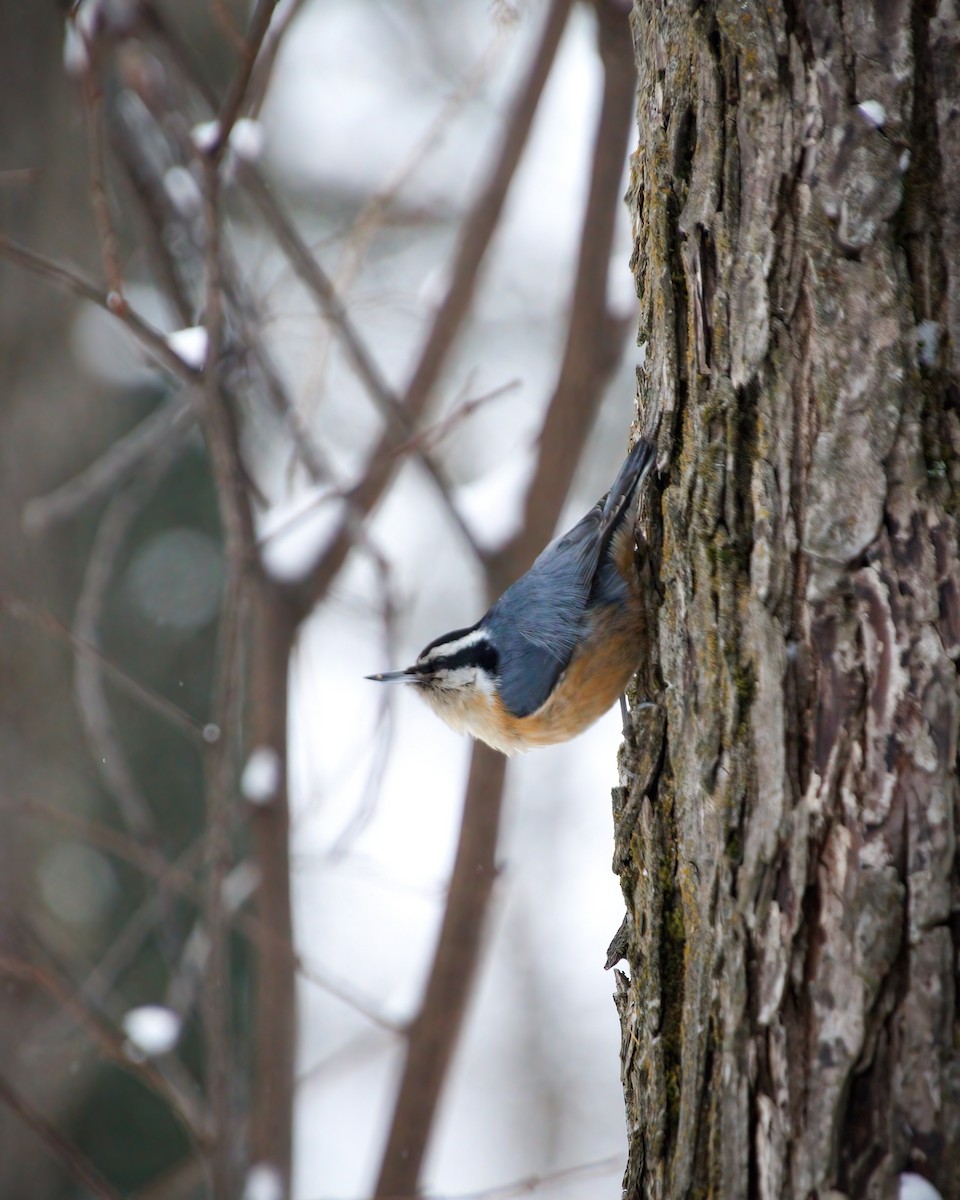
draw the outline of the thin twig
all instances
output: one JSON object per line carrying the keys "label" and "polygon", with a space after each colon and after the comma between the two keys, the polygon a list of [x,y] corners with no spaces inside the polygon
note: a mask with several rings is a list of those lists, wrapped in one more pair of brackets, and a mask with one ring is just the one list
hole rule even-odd
{"label": "thin twig", "polygon": [[561,1185],[603,1176],[622,1169],[623,1156],[615,1155],[593,1161],[530,1176],[504,1184],[466,1193],[453,1193],[445,1192],[441,1195],[428,1192],[407,1193],[401,1196],[384,1197],[384,1200],[514,1200],[518,1196],[531,1195],[549,1186]]}
{"label": "thin twig", "polygon": [[511,1200],[515,1197],[532,1194],[548,1186],[554,1186],[602,1176],[622,1169],[624,1157],[617,1155],[528,1177],[511,1183],[469,1193],[446,1197],[446,1200]]}
{"label": "thin twig", "polygon": [[195,383],[201,374],[182,360],[170,347],[165,336],[128,305],[125,301],[118,307],[112,297],[79,273],[27,248],[0,233],[0,256],[37,276],[62,287],[76,295],[86,299],[110,313],[128,329],[148,352],[175,377],[189,384]]}
{"label": "thin twig", "polygon": [[[415,439],[415,421],[410,419],[400,399],[387,382],[352,322],[332,282],[320,266],[255,166],[250,163],[241,163],[240,177],[278,244],[287,256],[297,275],[314,296],[328,320],[338,332],[361,382],[393,430],[396,438]],[[150,0],[144,0],[142,12],[168,46],[181,71],[208,104],[215,108],[215,98],[178,33]],[[418,456],[437,489],[464,542],[478,559],[481,553],[470,530],[453,501],[450,486],[441,468],[424,452],[417,450]],[[302,454],[305,430],[292,405],[280,406],[296,435],[294,442],[314,480],[329,475],[326,463],[318,470],[319,457],[312,460]],[[354,537],[365,512],[352,512],[353,501],[351,495],[347,518]]]}
{"label": "thin twig", "polygon": [[[482,406],[502,397],[519,386],[519,381],[513,379],[483,395],[466,400],[445,418],[425,428],[414,437],[396,447],[394,455],[399,459],[413,452],[422,458],[425,448],[422,443],[435,443],[448,436],[460,422],[464,421]],[[321,505],[348,500],[350,493],[346,486],[340,485],[314,491],[302,498],[302,506],[286,515],[259,535],[257,542],[258,551],[310,519]],[[471,531],[450,497],[449,512],[456,515],[455,521],[462,530],[465,542],[477,561],[482,561],[486,553],[476,541]],[[357,535],[357,544],[376,561],[380,553],[361,529]]]}
{"label": "thin twig", "polygon": [[17,1092],[4,1078],[0,1075],[0,1100],[29,1128],[40,1138],[52,1155],[76,1182],[93,1194],[108,1200],[120,1200],[121,1194],[113,1188],[88,1159],[49,1122],[31,1102]]}
{"label": "thin twig", "polygon": [[177,1200],[182,1197],[203,1196],[208,1188],[208,1174],[204,1160],[198,1154],[189,1154],[154,1178],[144,1187],[126,1195],[126,1200]]}
{"label": "thin twig", "polygon": [[[615,31],[600,21],[600,42],[605,71],[605,87],[594,152],[593,175],[583,223],[577,275],[563,366],[541,433],[537,466],[527,493],[525,526],[505,550],[488,558],[486,576],[491,600],[509,580],[507,568],[530,562],[554,528],[613,358],[607,325],[590,308],[605,313],[607,275],[633,92],[625,87],[623,71],[624,45],[631,70],[629,25],[621,12]],[[456,859],[446,909],[422,1004],[415,1020],[376,1189],[376,1200],[416,1193],[441,1089],[459,1034],[462,1017],[477,964],[483,920],[490,899],[506,760],[478,742],[473,749]],[[554,460],[556,433],[563,428],[567,439],[559,466]],[[590,336],[607,335],[606,344],[592,344]]]}
{"label": "thin twig", "polygon": [[98,231],[105,278],[110,292],[113,311],[121,311],[126,303],[123,293],[118,240],[111,215],[104,177],[104,161],[101,116],[102,110],[102,92],[92,67],[88,66],[82,73],[81,86],[87,132],[90,190],[91,203]]}
{"label": "thin twig", "polygon": [[245,46],[245,40],[243,35],[227,6],[226,0],[211,0],[211,10],[217,24],[227,41],[238,54],[242,54]]}
{"label": "thin twig", "polygon": [[[155,835],[155,824],[150,806],[130,767],[122,741],[116,731],[104,686],[99,660],[79,652],[75,654],[74,683],[77,711],[98,770],[114,800],[128,830],[142,842]],[[165,451],[151,459],[144,474],[111,501],[100,520],[88,558],[74,617],[73,632],[79,644],[99,645],[99,623],[108,589],[114,574],[116,560],[132,525],[173,461],[169,443]]]}
{"label": "thin twig", "polygon": [[[332,477],[332,466],[316,441],[305,419],[288,394],[267,350],[258,334],[256,321],[248,319],[245,313],[241,329],[241,338],[262,377],[263,390],[290,438],[294,454],[301,462],[310,481],[317,484]],[[239,309],[236,294],[240,286],[235,281],[224,288],[226,298],[233,301],[231,309],[235,316]]]}
{"label": "thin twig", "polygon": [[[120,933],[108,953],[78,990],[81,998],[99,1007],[121,966],[128,948],[150,931],[158,904],[171,892],[200,907],[203,901],[203,890],[190,871],[205,853],[205,839],[200,839],[187,849],[175,863],[168,862],[154,850],[141,846],[126,834],[42,800],[33,800],[27,803],[0,805],[0,813],[31,819],[45,820],[134,867],[155,883],[154,890]],[[241,911],[229,912],[231,925],[261,949],[266,945],[274,949],[274,958],[285,957],[299,976],[344,1004],[375,1025],[392,1033],[403,1033],[405,1026],[383,1015],[372,1002],[357,994],[345,984],[295,955],[291,939],[277,931],[276,923],[269,925],[261,898],[257,915]],[[113,948],[121,939],[127,944],[123,950]]]}
{"label": "thin twig", "polygon": [[[150,235],[149,246],[182,320],[188,320],[201,304],[204,223],[191,212],[184,213],[172,203],[164,181],[166,176],[157,161],[162,146],[168,150],[169,165],[187,170],[182,155],[193,154],[192,144],[176,142],[172,132],[180,127],[177,120],[162,122],[146,104],[134,107],[114,105],[109,111],[113,140],[131,186],[140,203]],[[220,382],[225,391],[267,397],[289,435],[293,448],[313,481],[328,477],[329,466],[288,394],[259,333],[260,323],[225,244],[220,245],[221,288],[232,331],[229,360],[241,369],[230,372],[230,387],[224,377]],[[242,346],[244,362],[235,352]],[[145,150],[147,146],[155,147],[152,155]],[[165,39],[172,37],[172,31],[163,33]]]}
{"label": "thin twig", "polygon": [[291,599],[303,613],[309,611],[327,591],[343,565],[353,543],[359,515],[370,514],[392,479],[398,465],[391,454],[400,436],[405,437],[422,420],[475,293],[480,266],[499,221],[508,190],[517,169],[571,6],[571,0],[552,0],[530,69],[516,97],[493,169],[461,231],[449,285],[402,401],[407,429],[398,431],[391,423],[370,455],[363,477],[352,492],[348,511],[328,546],[297,583],[289,587]]}
{"label": "thin twig", "polygon": [[[183,1113],[204,1115],[202,1099],[195,1079],[174,1054],[164,1054],[150,1064],[163,1080],[170,1094],[175,1096]],[[74,987],[78,1009],[85,1011],[89,1020],[99,1022],[103,1028],[112,1029],[131,1008],[117,988],[110,990],[109,1003],[85,995]],[[34,954],[41,954],[46,961],[46,973],[63,987],[67,977],[73,977],[74,972],[65,970],[61,957],[47,942],[42,933],[31,925],[28,929],[34,943]],[[47,1020],[44,1028],[31,1035],[31,1040],[40,1044],[48,1044],[50,1036],[65,1036],[63,1025],[71,1019],[65,1011],[52,1021]],[[144,1057],[139,1047],[133,1046],[128,1041],[123,1043],[124,1056],[141,1065]]]}
{"label": "thin twig", "polygon": [[72,517],[125,484],[138,470],[141,464],[169,446],[180,447],[196,420],[196,412],[178,397],[172,397],[161,404],[129,432],[111,443],[100,456],[76,475],[45,495],[32,498],[24,505],[22,521],[25,530],[32,533],[42,533],[52,525]]}
{"label": "thin twig", "polygon": [[230,858],[230,800],[235,784],[235,742],[241,702],[240,667],[244,578],[253,542],[253,526],[240,459],[234,419],[220,385],[224,336],[224,322],[220,251],[219,176],[214,158],[204,164],[204,206],[207,243],[206,264],[207,288],[205,312],[208,337],[203,420],[224,535],[226,564],[219,634],[218,665],[215,693],[215,722],[221,732],[208,764],[206,794],[207,882],[204,905],[204,917],[209,946],[203,989],[203,1018],[206,1086],[214,1124],[214,1144],[211,1165],[215,1200],[229,1200],[235,1194],[233,1141],[235,1137],[230,1080],[232,1057],[229,948],[224,889]]}
{"label": "thin twig", "polygon": [[[80,994],[88,1003],[98,1006],[103,1005],[120,977],[129,967],[149,936],[153,933],[171,907],[170,900],[173,895],[185,895],[199,905],[200,888],[190,871],[201,856],[203,841],[197,840],[172,863],[162,859],[157,863],[130,853],[130,839],[125,839],[128,844],[121,850],[118,845],[124,835],[114,835],[104,847],[121,858],[125,858],[155,880],[155,884],[138,908],[134,910],[112,940],[108,949],[84,979],[80,987]],[[81,836],[92,838],[97,831],[88,829]],[[115,834],[113,830],[105,829],[105,834]]]}
{"label": "thin twig", "polygon": [[463,422],[488,403],[500,399],[521,387],[521,379],[512,379],[478,396],[470,397],[456,405],[452,411],[431,425],[424,427],[410,439],[399,444],[394,451],[395,455],[402,456],[411,452],[415,452],[422,455],[424,451],[431,451],[439,443],[446,438]]}
{"label": "thin twig", "polygon": [[212,162],[219,163],[227,147],[232,130],[241,113],[256,60],[271,21],[278,0],[258,0],[241,53],[241,63],[230,85],[219,114],[216,134],[210,146],[206,147],[206,154]]}
{"label": "thin twig", "polygon": [[[343,297],[353,284],[375,235],[385,222],[399,192],[415,173],[450,126],[458,112],[477,91],[489,75],[493,63],[503,44],[503,27],[500,27],[487,47],[470,68],[462,82],[446,100],[419,141],[410,151],[399,167],[380,189],[365,202],[353,220],[345,238],[336,272],[332,279],[333,290]],[[330,339],[322,339],[318,348],[319,372],[322,376],[324,355]],[[333,332],[339,332],[335,321],[330,320]]]}
{"label": "thin twig", "polygon": [[[183,114],[169,106],[171,98],[165,88],[158,96],[158,89],[149,82],[153,73],[146,71],[113,96],[105,115],[113,151],[133,193],[141,206],[147,238],[145,248],[155,267],[156,282],[171,301],[181,326],[194,325],[203,303],[203,254],[204,234],[201,190],[196,176],[202,167],[195,161],[196,149],[184,126]],[[178,171],[184,191],[178,198],[169,191],[170,170]]]}
{"label": "thin twig", "polygon": [[529,567],[531,546],[538,547],[550,538],[562,498],[566,495],[587,434],[592,425],[606,386],[620,359],[627,325],[611,317],[607,304],[609,269],[635,101],[636,77],[629,22],[617,4],[597,4],[598,46],[604,73],[603,93],[594,142],[588,195],[583,219],[567,337],[557,384],[539,438],[539,451],[535,472],[527,494],[524,516],[515,539],[496,555],[495,569],[502,587]]}
{"label": "thin twig", "polygon": [[0,955],[0,975],[39,987],[48,992],[87,1034],[104,1056],[127,1073],[137,1077],[168,1105],[191,1139],[204,1146],[208,1140],[206,1118],[187,1097],[179,1093],[152,1063],[133,1059],[126,1053],[124,1039],[80,1001],[73,986],[51,970],[5,955]]}
{"label": "thin twig", "polygon": [[[297,1091],[302,1096],[305,1089],[316,1080],[322,1080],[322,1085],[329,1089],[335,1082],[338,1074],[359,1073],[364,1061],[372,1061],[383,1055],[384,1041],[377,1031],[365,1030],[338,1042],[335,1046],[299,1073],[296,1080]],[[370,1200],[367,1195],[363,1200]]]}
{"label": "thin twig", "polygon": [[[337,331],[361,382],[386,421],[392,442],[407,441],[414,445],[419,459],[438,491],[465,544],[478,558],[480,553],[470,531],[452,498],[451,487],[442,469],[426,451],[416,445],[415,423],[402,401],[386,380],[351,319],[333,284],[258,173],[249,165],[242,176],[262,216],[299,277],[315,298],[327,319]],[[353,531],[365,513],[347,513]],[[349,492],[351,511],[354,502]]]}
{"label": "thin twig", "polygon": [[134,698],[146,708],[158,714],[200,744],[208,744],[208,728],[174,703],[135,679],[100,651],[98,647],[80,639],[65,625],[52,615],[16,597],[0,595],[0,613],[6,613],[14,619],[27,622],[71,646],[75,653],[96,659],[102,668],[122,691]]}
{"label": "thin twig", "polygon": [[277,7],[254,64],[253,74],[248,87],[247,106],[252,118],[258,116],[266,94],[280,46],[289,28],[304,6],[307,0],[281,0]]}
{"label": "thin twig", "polygon": [[328,972],[321,972],[310,966],[300,959],[297,966],[298,975],[304,980],[315,985],[359,1014],[372,1024],[389,1033],[400,1036],[406,1034],[408,1027],[407,1022],[394,1020],[384,1015],[372,1001],[359,996],[355,990],[331,978]]}
{"label": "thin twig", "polygon": [[141,844],[127,834],[90,818],[84,817],[50,802],[39,799],[32,799],[21,802],[6,802],[0,805],[0,812],[29,819],[47,821],[130,865],[155,882],[155,892],[170,891],[195,902],[200,900],[200,889],[190,870],[203,847],[200,841],[186,853],[177,864],[170,863],[155,849]]}
{"label": "thin twig", "polygon": [[[364,755],[369,764],[358,802],[349,821],[330,848],[329,859],[335,860],[344,856],[375,815],[384,776],[390,760],[394,730],[394,704],[396,690],[382,689],[377,716]],[[371,547],[366,547],[371,558],[378,580],[376,592],[382,598],[380,623],[383,634],[383,663],[392,664],[395,660],[397,625],[397,604],[390,561]]]}

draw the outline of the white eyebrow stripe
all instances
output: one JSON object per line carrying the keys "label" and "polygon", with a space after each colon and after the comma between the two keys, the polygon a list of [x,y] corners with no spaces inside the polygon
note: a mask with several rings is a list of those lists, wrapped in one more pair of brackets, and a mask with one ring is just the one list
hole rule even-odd
{"label": "white eyebrow stripe", "polygon": [[476,629],[454,641],[443,643],[433,647],[430,651],[421,661],[427,663],[439,658],[449,657],[464,649],[469,648],[488,639],[486,633],[480,629]]}

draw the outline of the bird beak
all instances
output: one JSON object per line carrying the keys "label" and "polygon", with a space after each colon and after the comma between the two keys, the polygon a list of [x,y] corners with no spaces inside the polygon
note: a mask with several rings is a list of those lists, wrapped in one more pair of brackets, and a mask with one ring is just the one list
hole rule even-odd
{"label": "bird beak", "polygon": [[363,677],[369,680],[380,682],[392,683],[401,682],[412,682],[416,677],[416,673],[414,668],[410,667],[399,671],[384,673],[379,673]]}

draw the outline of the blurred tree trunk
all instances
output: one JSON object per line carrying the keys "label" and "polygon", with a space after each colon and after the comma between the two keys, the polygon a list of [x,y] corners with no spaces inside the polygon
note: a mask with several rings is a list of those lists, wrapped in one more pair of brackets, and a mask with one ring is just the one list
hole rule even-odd
{"label": "blurred tree trunk", "polygon": [[922,1172],[949,1198],[960,1196],[960,1029],[956,1005],[960,886],[956,856],[960,567],[956,518],[960,496],[960,18],[956,3],[705,3],[639,0],[634,11],[640,134],[632,181],[645,355],[640,401],[664,451],[660,518],[651,522],[662,591],[645,691],[660,707],[638,710],[633,784],[618,813],[617,861],[629,912],[622,949],[632,977],[618,976],[629,1145],[625,1197],[895,1196],[898,1171]]}
{"label": "blurred tree trunk", "polygon": [[[160,995],[155,944],[168,929],[144,939],[149,984],[139,978],[94,1004],[81,997],[79,979],[101,960],[153,884],[128,872],[109,876],[117,891],[109,912],[72,925],[48,904],[46,867],[52,847],[83,845],[67,824],[26,815],[32,808],[122,825],[89,751],[75,701],[73,656],[69,646],[45,625],[22,620],[16,613],[48,614],[70,627],[106,496],[44,529],[25,531],[23,517],[26,502],[45,495],[100,458],[115,439],[143,417],[157,396],[92,377],[77,354],[76,319],[83,306],[77,299],[0,260],[0,878],[0,957],[28,974],[0,973],[0,1082],[95,1166],[128,1186],[184,1154],[182,1138],[145,1088],[135,1087],[98,1052],[96,1044],[40,981],[43,970],[75,987],[78,1007],[115,1024],[139,994]],[[0,233],[102,282],[101,253],[90,197],[87,136],[79,83],[64,72],[64,14],[71,4],[0,4]],[[56,1151],[5,1100],[0,1106],[0,1197],[71,1195],[70,1149]],[[143,735],[131,753],[139,774],[162,799],[162,841],[176,846],[199,808],[197,753],[174,736],[174,753],[157,753]],[[189,519],[199,525],[210,508],[205,464],[198,465],[185,484],[183,471],[154,504],[157,523]],[[177,698],[189,709],[197,691],[205,704],[214,631],[203,631],[188,649],[153,654],[161,669],[172,673],[189,652],[191,668],[179,670],[186,685]],[[212,73],[228,75],[232,62],[204,8],[197,6],[190,27]],[[140,245],[115,194],[108,194],[126,244]],[[136,704],[113,706],[139,733],[144,717]],[[129,281],[144,277],[143,256],[121,263]],[[154,683],[144,657],[133,668],[149,687]],[[115,658],[122,664],[131,658],[130,640]],[[111,577],[110,598],[121,592],[120,580]],[[196,646],[211,644],[206,658]]]}
{"label": "blurred tree trunk", "polygon": [[[30,601],[69,618],[63,583],[77,557],[67,545],[41,564],[20,527],[24,502],[63,477],[64,463],[91,447],[90,416],[76,400],[78,388],[69,349],[70,301],[4,263],[0,271],[0,596]],[[72,180],[83,175],[82,113],[71,119],[69,88],[62,69],[62,24],[53,5],[0,5],[0,230],[55,254],[93,243],[89,208],[78,201]],[[35,903],[35,840],[28,825],[12,816],[10,806],[31,795],[57,801],[72,783],[67,763],[82,744],[72,712],[71,665],[68,654],[50,638],[14,622],[5,612],[0,620],[0,955],[27,961],[35,958],[26,915]],[[5,976],[0,987],[0,1053],[3,1077],[18,1089],[28,1082],[34,1103],[56,1114],[79,1092],[76,1076],[51,1070],[52,1055],[36,1047],[31,1057],[23,1053],[24,1041],[49,1012],[40,990]],[[0,1195],[53,1195],[57,1168],[40,1143],[5,1106],[0,1111]]]}

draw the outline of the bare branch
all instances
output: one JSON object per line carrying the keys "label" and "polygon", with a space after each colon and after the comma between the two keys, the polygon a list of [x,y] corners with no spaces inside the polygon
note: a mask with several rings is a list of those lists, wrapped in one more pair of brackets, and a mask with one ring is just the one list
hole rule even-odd
{"label": "bare branch", "polygon": [[100,500],[125,484],[145,460],[172,445],[179,446],[195,422],[196,414],[190,405],[175,397],[160,405],[129,432],[111,443],[97,459],[75,476],[46,495],[33,498],[24,505],[22,521],[25,530],[32,533],[42,533],[51,525],[75,516],[86,507]]}
{"label": "bare branch", "polygon": [[81,87],[87,132],[89,168],[89,182],[91,202],[98,231],[105,279],[115,304],[122,303],[123,291],[118,241],[110,211],[104,178],[103,132],[101,119],[102,109],[102,95],[98,81],[90,65],[82,72]]}
{"label": "bare branch", "polygon": [[[125,750],[115,728],[103,683],[99,660],[78,651],[75,655],[74,684],[77,710],[100,775],[113,797],[129,831],[141,841],[155,836],[155,825],[151,809],[128,763]],[[73,631],[79,644],[99,645],[99,624],[105,598],[113,575],[117,557],[134,522],[152,493],[174,460],[169,442],[165,451],[152,459],[142,477],[113,499],[102,516],[87,561],[87,565],[75,612]]]}
{"label": "bare branch", "polygon": [[253,68],[253,74],[248,87],[248,111],[254,116],[258,115],[267,91],[278,51],[282,41],[288,30],[304,6],[306,0],[282,0],[278,4],[272,20],[264,37]]}
{"label": "bare branch", "polygon": [[[47,821],[134,867],[155,882],[155,888],[139,910],[135,912],[104,958],[80,988],[80,996],[89,1003],[99,1007],[127,950],[121,943],[131,943],[147,934],[155,921],[157,909],[170,894],[178,895],[200,907],[203,901],[203,890],[191,872],[195,864],[205,852],[205,839],[200,839],[185,851],[175,863],[168,862],[155,850],[142,846],[126,834],[42,800],[32,800],[24,804],[0,804],[0,812],[9,815]],[[391,1033],[402,1034],[405,1027],[381,1014],[374,1004],[328,973],[295,956],[291,938],[278,929],[278,922],[270,923],[270,913],[260,894],[257,915],[231,909],[230,914],[232,926],[259,947],[269,946],[273,960],[284,957],[302,978],[351,1008],[370,1022]]]}
{"label": "bare branch", "polygon": [[145,349],[175,377],[188,384],[196,383],[200,374],[185,363],[170,347],[165,336],[130,307],[125,300],[118,301],[79,273],[22,246],[0,233],[0,256],[37,276],[62,287],[76,295],[86,299],[108,312],[129,329]]}
{"label": "bare branch", "polygon": [[358,995],[355,989],[333,979],[328,972],[320,972],[300,960],[298,964],[298,973],[302,979],[317,986],[355,1011],[370,1023],[391,1034],[402,1036],[407,1033],[407,1024],[403,1022],[392,1020],[383,1014],[373,1002]]}
{"label": "bare branch", "polygon": [[187,1156],[155,1178],[144,1188],[128,1195],[128,1200],[176,1200],[181,1197],[204,1193],[204,1189],[208,1184],[208,1175],[205,1162],[198,1154],[192,1154]]}
{"label": "bare branch", "polygon": [[[554,528],[606,378],[616,361],[612,354],[605,313],[607,275],[633,96],[632,84],[627,88],[624,63],[632,70],[630,31],[624,13],[614,31],[601,22],[601,49],[605,70],[605,87],[596,140],[590,191],[585,214],[564,365],[541,432],[537,467],[527,494],[525,524],[507,548],[487,560],[487,584],[491,599],[530,562]],[[415,1194],[441,1088],[457,1040],[479,953],[481,930],[490,895],[506,761],[479,742],[473,750],[458,847],[447,906],[421,1008],[412,1027],[408,1052],[376,1189],[376,1200]]]}
{"label": "bare branch", "polygon": [[[552,0],[530,69],[515,100],[493,169],[464,225],[453,264],[450,283],[402,402],[409,428],[414,427],[424,415],[474,294],[480,266],[501,214],[506,195],[518,165],[569,14],[571,0]],[[343,565],[353,542],[358,515],[370,514],[397,470],[392,452],[398,439],[396,429],[388,427],[371,455],[362,478],[352,491],[348,511],[325,552],[319,557],[300,582],[290,587],[291,599],[304,614],[324,596]]]}
{"label": "bare branch", "polygon": [[0,613],[6,613],[15,619],[28,622],[71,646],[76,653],[96,659],[120,689],[146,707],[160,715],[200,744],[208,744],[208,728],[174,703],[135,679],[93,645],[80,639],[66,626],[51,614],[15,597],[0,595]]}
{"label": "bare branch", "polygon": [[[130,184],[141,206],[149,236],[148,245],[182,320],[191,320],[202,305],[204,234],[202,219],[172,203],[164,182],[168,168],[187,169],[181,156],[194,153],[192,145],[181,145],[173,135],[180,122],[161,120],[145,102],[142,106],[116,105],[109,110],[113,140]],[[260,336],[257,315],[222,239],[220,247],[221,291],[229,316],[229,348],[232,354],[242,348],[244,370],[231,372],[230,379],[220,378],[225,393],[267,398],[285,427],[294,450],[313,481],[328,477],[331,471],[300,413],[292,402]],[[173,31],[162,27],[165,42],[173,38]],[[191,84],[200,88],[199,80],[190,79]]]}
{"label": "bare branch", "polygon": [[500,399],[521,387],[520,379],[512,379],[478,396],[469,397],[457,405],[452,412],[435,423],[420,430],[408,440],[399,444],[394,453],[399,456],[412,452],[416,453],[421,457],[450,435],[456,427],[488,403]]}
{"label": "bare branch", "polygon": [[226,0],[211,0],[211,10],[215,21],[228,43],[240,56],[243,52],[245,47],[244,36],[228,7]]}
{"label": "bare branch", "polygon": [[[396,440],[409,440],[416,446],[416,423],[405,410],[403,403],[386,380],[353,324],[330,278],[319,264],[254,165],[242,162],[240,177],[261,214],[300,279],[315,297],[322,311],[337,331],[361,381],[393,432]],[[180,69],[210,106],[214,106],[214,97],[193,62],[190,52],[159,10],[145,1],[144,11],[150,22],[168,45]],[[309,441],[304,425],[290,402],[277,402],[276,380],[267,374],[268,392],[288,422],[294,435],[294,443],[314,480],[329,473]],[[466,545],[479,559],[480,550],[452,499],[450,486],[441,468],[422,450],[417,448],[418,457],[435,485]],[[352,531],[365,514],[350,512],[348,519]]]}
{"label": "bare branch", "polygon": [[[332,291],[343,296],[350,287],[378,230],[384,225],[400,191],[417,170],[449,127],[457,113],[476,92],[487,77],[504,40],[504,31],[501,25],[488,46],[476,60],[463,81],[447,99],[419,141],[410,151],[406,159],[381,188],[364,203],[354,218],[345,239],[336,273],[332,280]],[[339,334],[336,318],[328,313],[332,332]],[[320,352],[321,365],[326,347],[321,343]]]}
{"label": "bare branch", "polygon": [[[155,849],[143,846],[127,834],[102,823],[76,814],[57,805],[39,799],[32,799],[19,803],[4,803],[0,808],[5,814],[48,821],[133,866],[157,884],[156,893],[162,893],[167,890],[195,901],[200,899],[200,890],[189,869],[194,857],[198,857],[198,849],[187,850],[180,863],[170,863]],[[197,848],[202,848],[202,843],[197,843]]]}
{"label": "bare branch", "polygon": [[78,835],[99,845],[110,853],[130,862],[156,882],[140,905],[131,913],[102,956],[80,985],[80,995],[89,1005],[102,1006],[119,978],[130,965],[146,940],[171,910],[171,897],[178,894],[193,899],[199,906],[200,888],[190,872],[200,858],[204,847],[201,839],[193,843],[172,864],[154,855],[145,856],[140,847],[129,838],[108,828],[91,823],[91,827],[78,830]]}
{"label": "bare branch", "polygon": [[220,252],[219,176],[215,159],[211,157],[205,165],[204,207],[207,242],[206,265],[206,327],[208,336],[203,421],[224,534],[226,567],[220,619],[217,680],[215,686],[215,722],[221,732],[208,765],[206,795],[207,828],[206,855],[207,878],[204,915],[209,951],[204,978],[202,1010],[204,1033],[206,1087],[213,1118],[214,1144],[211,1164],[215,1200],[227,1200],[234,1195],[235,1158],[232,1147],[236,1132],[232,1116],[230,1077],[232,1062],[230,963],[224,889],[230,858],[230,801],[235,782],[235,741],[240,713],[241,686],[240,663],[242,640],[244,577],[254,549],[253,524],[241,465],[234,416],[220,387],[224,333],[224,319]]}
{"label": "bare branch", "polygon": [[[328,853],[332,861],[343,856],[375,815],[382,782],[389,760],[394,731],[393,712],[396,693],[393,689],[384,689],[379,699],[379,708],[366,755],[370,763],[359,801],[347,825],[341,831]],[[382,599],[380,616],[383,635],[383,661],[388,664],[395,663],[397,623],[397,604],[390,561],[367,545],[378,579],[378,594]]]}
{"label": "bare branch", "polygon": [[590,170],[590,186],[584,215],[566,344],[556,387],[540,436],[536,470],[527,494],[524,516],[515,539],[496,556],[496,568],[501,588],[527,568],[535,552],[551,537],[554,525],[608,381],[619,362],[626,326],[612,317],[607,306],[608,277],[629,136],[633,124],[636,84],[630,29],[626,15],[616,4],[597,4],[598,46],[604,73],[604,86]]}
{"label": "bare branch", "polygon": [[39,987],[48,992],[87,1034],[103,1055],[127,1073],[137,1077],[166,1103],[184,1128],[191,1140],[203,1145],[207,1143],[206,1119],[189,1099],[175,1090],[153,1063],[133,1060],[124,1050],[124,1040],[116,1031],[88,1009],[77,997],[72,986],[51,970],[5,955],[0,955],[0,974]]}
{"label": "bare branch", "polygon": [[337,331],[358,376],[387,423],[395,441],[405,441],[414,448],[423,466],[434,483],[465,543],[479,557],[472,533],[453,502],[450,485],[442,469],[416,441],[415,425],[403,403],[386,380],[353,323],[332,282],[302,239],[259,174],[249,165],[243,175],[250,193],[266,222],[300,278],[314,296],[326,317]]}
{"label": "bare branch", "polygon": [[517,1197],[534,1194],[545,1188],[603,1176],[619,1171],[622,1167],[623,1159],[618,1155],[530,1176],[505,1184],[466,1193],[452,1193],[444,1192],[442,1197],[429,1193],[419,1192],[385,1197],[384,1200],[513,1200]]}
{"label": "bare branch", "polygon": [[227,147],[232,129],[240,115],[247,95],[247,91],[261,45],[267,32],[278,0],[258,0],[241,53],[241,64],[232,81],[218,118],[216,134],[211,144],[206,149],[206,154],[212,162],[219,163]]}
{"label": "bare branch", "polygon": [[512,1200],[516,1197],[533,1194],[547,1187],[593,1178],[598,1178],[622,1170],[623,1158],[618,1155],[528,1177],[508,1184],[470,1193],[448,1197],[447,1200]]}
{"label": "bare branch", "polygon": [[403,1074],[373,1200],[415,1194],[440,1093],[458,1037],[479,954],[483,920],[496,875],[495,855],[507,759],[480,742],[474,744],[457,853],[436,952],[420,1009],[411,1030]]}
{"label": "bare branch", "polygon": [[256,944],[258,959],[257,974],[255,1052],[255,1082],[250,1136],[253,1161],[268,1162],[275,1167],[288,1188],[291,1175],[296,1023],[295,966],[290,888],[289,813],[287,767],[289,665],[298,622],[271,581],[260,573],[253,584],[248,713],[248,746],[271,754],[276,766],[276,786],[269,802],[255,805],[250,817],[260,878],[257,894]]}
{"label": "bare branch", "polygon": [[120,1200],[120,1194],[104,1178],[89,1160],[71,1143],[24,1097],[18,1092],[0,1075],[0,1100],[27,1126],[40,1138],[52,1155],[81,1186],[105,1200]]}

